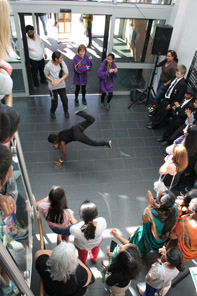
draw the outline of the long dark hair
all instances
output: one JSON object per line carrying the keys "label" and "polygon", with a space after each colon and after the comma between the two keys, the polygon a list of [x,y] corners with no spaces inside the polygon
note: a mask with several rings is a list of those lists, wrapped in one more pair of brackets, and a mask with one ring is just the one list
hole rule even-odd
{"label": "long dark hair", "polygon": [[1,144],[0,145],[0,186],[2,186],[4,185],[4,181],[9,169],[11,165],[12,157],[11,153],[7,148],[7,147]]}
{"label": "long dark hair", "polygon": [[184,145],[187,150],[188,154],[188,156],[192,156],[196,154],[197,154],[197,125],[191,124],[190,124],[187,129],[187,132],[188,134],[185,139]]}
{"label": "long dark hair", "polygon": [[18,129],[20,118],[19,114],[12,108],[8,106],[2,105],[0,105],[0,143],[4,143],[5,141],[8,137],[12,137],[13,135],[16,131]]}
{"label": "long dark hair", "polygon": [[79,215],[80,213],[80,218],[84,220],[85,224],[81,227],[81,231],[85,234],[84,235],[87,240],[96,238],[95,237],[95,234],[96,228],[93,223],[93,220],[98,216],[98,212],[97,208],[95,204],[87,200],[83,202],[80,208]]}
{"label": "long dark hair", "polygon": [[64,189],[61,187],[57,186],[53,186],[50,191],[49,194],[49,199],[50,205],[46,219],[46,220],[51,222],[60,224],[63,223],[63,214],[65,209],[68,209],[67,201]]}
{"label": "long dark hair", "polygon": [[177,248],[173,248],[169,250],[166,254],[166,261],[170,263],[171,265],[171,266],[175,267],[180,271],[184,271],[185,267],[183,263],[183,256],[182,252],[178,249]]}
{"label": "long dark hair", "polygon": [[112,272],[117,272],[122,274],[123,276],[123,278],[130,280],[135,278],[140,273],[141,269],[141,259],[139,250],[137,246],[130,244],[128,244],[128,248],[124,251],[120,252],[110,266],[109,265],[108,271],[114,273]]}
{"label": "long dark hair", "polygon": [[164,235],[172,230],[172,229],[176,222],[176,211],[174,207],[173,208],[176,198],[176,197],[173,192],[166,190],[159,195],[158,199],[159,203],[159,207],[155,206],[153,206],[156,212],[156,216],[153,212],[153,214],[157,219],[163,223],[164,223],[164,226],[162,230],[162,235]]}
{"label": "long dark hair", "polygon": [[[57,60],[55,59],[59,59],[62,55],[59,51],[54,51],[56,52],[53,52],[52,56],[52,60],[55,61]],[[64,72],[63,73],[63,68],[61,63],[59,64],[61,69],[60,68],[59,77],[60,79],[62,77]]]}

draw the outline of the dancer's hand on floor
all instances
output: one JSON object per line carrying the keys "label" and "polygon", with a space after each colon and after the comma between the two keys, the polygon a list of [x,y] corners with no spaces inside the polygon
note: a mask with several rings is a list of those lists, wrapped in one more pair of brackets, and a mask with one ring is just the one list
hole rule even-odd
{"label": "dancer's hand on floor", "polygon": [[61,168],[62,162],[61,164],[58,160],[58,162],[55,162],[55,168]]}

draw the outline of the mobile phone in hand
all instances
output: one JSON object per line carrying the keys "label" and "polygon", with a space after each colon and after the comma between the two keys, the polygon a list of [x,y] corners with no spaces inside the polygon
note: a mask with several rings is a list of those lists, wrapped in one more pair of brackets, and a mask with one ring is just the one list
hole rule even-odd
{"label": "mobile phone in hand", "polygon": [[116,242],[112,240],[110,246],[110,252],[113,252],[115,248],[117,245],[117,243]]}

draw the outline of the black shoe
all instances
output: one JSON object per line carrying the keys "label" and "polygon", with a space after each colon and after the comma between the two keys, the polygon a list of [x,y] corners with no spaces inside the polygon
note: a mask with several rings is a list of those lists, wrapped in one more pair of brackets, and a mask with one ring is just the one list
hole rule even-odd
{"label": "black shoe", "polygon": [[68,111],[64,113],[66,119],[67,117],[67,120],[70,116],[69,112]]}
{"label": "black shoe", "polygon": [[158,142],[162,142],[167,141],[162,137],[157,139]]}
{"label": "black shoe", "polygon": [[168,141],[165,141],[161,142],[161,145],[164,146],[168,146],[169,144],[169,142]]}
{"label": "black shoe", "polygon": [[86,98],[83,98],[82,101],[83,105],[87,105],[87,103]]}
{"label": "black shoe", "polygon": [[79,105],[79,100],[77,99],[75,99],[75,106],[78,107]]}
{"label": "black shoe", "polygon": [[56,117],[55,113],[52,113],[51,111],[50,116],[52,119],[56,119]]}

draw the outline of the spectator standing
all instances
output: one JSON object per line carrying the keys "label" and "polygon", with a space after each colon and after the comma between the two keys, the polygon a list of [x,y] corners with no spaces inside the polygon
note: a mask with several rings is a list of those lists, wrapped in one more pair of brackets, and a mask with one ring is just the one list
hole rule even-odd
{"label": "spectator standing", "polygon": [[44,72],[45,76],[48,81],[49,93],[50,91],[51,99],[51,106],[50,115],[52,119],[56,119],[55,111],[56,111],[58,104],[58,93],[62,102],[64,113],[66,118],[69,118],[68,105],[68,100],[66,92],[66,87],[65,80],[68,76],[68,70],[67,66],[63,60],[63,57],[61,53],[57,51],[54,51],[52,55],[52,61],[49,61],[45,67]]}
{"label": "spectator standing", "polygon": [[114,62],[115,58],[114,54],[110,53],[107,57],[101,64],[98,70],[99,86],[99,91],[102,95],[101,96],[101,108],[105,108],[105,99],[106,93],[108,93],[108,97],[107,101],[106,108],[109,112],[110,108],[110,102],[113,96],[114,82],[115,77],[116,79],[117,74],[116,74],[118,70],[116,65]]}
{"label": "spectator standing", "polygon": [[74,75],[73,84],[76,85],[75,98],[75,106],[79,106],[79,102],[78,97],[80,89],[80,85],[82,89],[82,103],[87,106],[87,102],[85,97],[86,93],[87,75],[87,71],[90,71],[92,67],[92,56],[87,56],[86,53],[86,49],[85,45],[81,44],[78,48],[78,51],[73,60],[73,65]]}
{"label": "spectator standing", "polygon": [[43,13],[39,13],[37,14],[39,18],[42,23],[43,28],[45,36],[47,37],[48,35],[47,27],[45,26],[47,26],[48,14]]}
{"label": "spectator standing", "polygon": [[89,48],[91,48],[92,44],[92,29],[93,15],[91,14],[85,14],[83,17],[84,21],[85,19],[85,24],[83,25],[85,25],[87,37],[89,38],[89,42],[87,46]]}
{"label": "spectator standing", "polygon": [[27,42],[29,54],[30,63],[33,81],[33,83],[35,87],[39,87],[38,72],[39,70],[40,76],[40,82],[42,83],[46,83],[46,79],[44,73],[45,62],[44,58],[47,59],[46,50],[45,52],[44,44],[40,37],[36,34],[34,32],[34,27],[30,25],[27,25],[26,28],[27,38]]}

